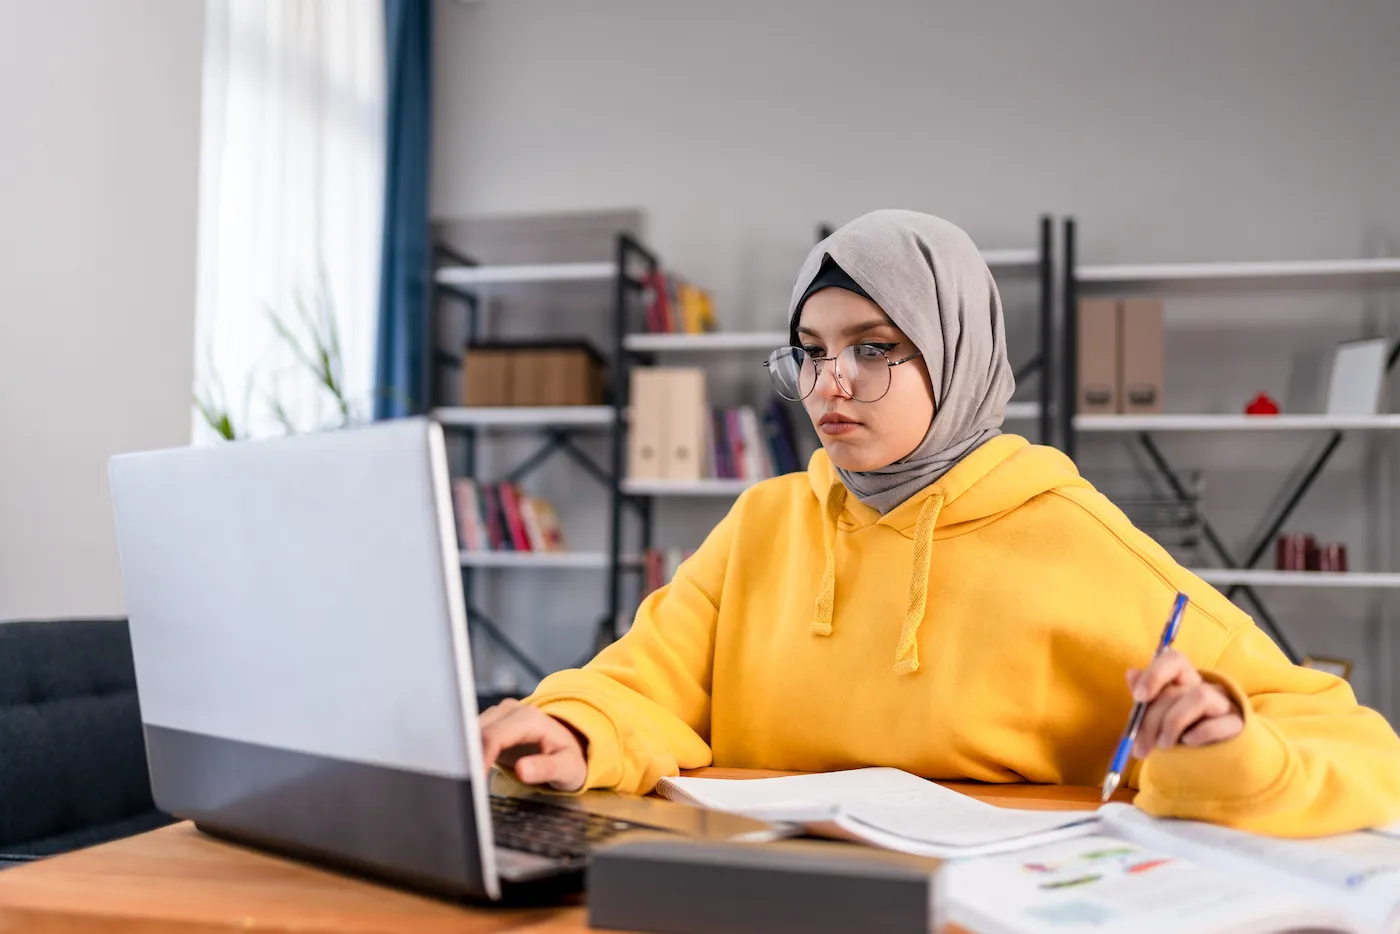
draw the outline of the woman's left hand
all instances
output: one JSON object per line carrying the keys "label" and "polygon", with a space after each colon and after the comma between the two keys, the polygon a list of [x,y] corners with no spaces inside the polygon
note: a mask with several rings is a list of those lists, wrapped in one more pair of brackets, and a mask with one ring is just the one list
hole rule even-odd
{"label": "woman's left hand", "polygon": [[1217,685],[1204,681],[1190,661],[1179,652],[1168,650],[1155,659],[1145,671],[1134,669],[1128,671],[1127,680],[1135,701],[1149,701],[1133,750],[1134,757],[1143,760],[1153,748],[1167,749],[1177,745],[1202,746],[1225,741],[1239,734],[1244,726],[1243,715],[1229,694]]}

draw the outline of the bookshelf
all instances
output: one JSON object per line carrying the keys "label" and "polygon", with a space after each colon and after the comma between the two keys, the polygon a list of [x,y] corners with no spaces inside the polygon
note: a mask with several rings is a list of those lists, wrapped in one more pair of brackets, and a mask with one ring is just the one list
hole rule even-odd
{"label": "bookshelf", "polygon": [[542,429],[610,429],[616,415],[611,406],[568,406],[540,407],[518,406],[484,407],[445,406],[433,409],[432,416],[446,428],[506,431],[536,431]]}
{"label": "bookshelf", "polygon": [[525,286],[546,283],[610,282],[618,277],[619,265],[611,262],[496,265],[476,265],[468,261],[442,266],[435,273],[434,279],[437,285],[464,288]]}
{"label": "bookshelf", "polygon": [[[629,417],[628,383],[632,369],[667,359],[698,360],[704,365],[755,353],[757,365],[768,351],[787,342],[785,331],[745,331],[700,333],[649,333],[642,330],[642,301],[651,278],[664,269],[660,259],[636,236],[619,232],[613,239],[611,260],[485,264],[442,243],[434,250],[432,313],[428,314],[423,397],[432,416],[462,444],[465,475],[478,477],[479,450],[490,438],[540,438],[540,448],[504,475],[515,481],[560,454],[600,484],[608,510],[606,549],[568,552],[461,551],[460,562],[473,632],[486,635],[529,675],[542,678],[546,671],[476,604],[479,575],[533,575],[539,573],[600,573],[606,577],[605,610],[596,625],[597,646],[616,638],[633,601],[628,596],[628,580],[643,569],[644,556],[626,545],[624,531],[635,531],[643,551],[651,545],[655,501],[687,499],[724,503],[751,485],[751,480],[641,481],[623,477]],[[610,332],[603,345],[611,394],[604,405],[467,407],[437,396],[442,372],[466,366],[461,349],[439,346],[445,314],[462,314],[468,342],[485,337],[483,306],[488,298],[531,290],[568,289],[607,308]],[[1037,247],[983,251],[984,257],[997,276],[1037,276],[1040,330],[1034,362],[1017,377],[1042,369],[1040,398],[1017,401],[1008,408],[1007,421],[1039,424],[1042,437],[1048,437],[1050,422],[1049,325],[1052,282],[1050,218],[1042,218]],[[596,461],[576,441],[586,436],[606,438],[607,455]]]}
{"label": "bookshelf", "polygon": [[[1391,532],[1375,524],[1394,521],[1384,503],[1393,502],[1394,460],[1393,433],[1400,430],[1400,413],[1353,415],[1311,414],[1264,415],[1187,413],[1151,415],[1090,415],[1077,413],[1079,299],[1086,296],[1284,297],[1318,293],[1357,291],[1365,295],[1400,289],[1400,257],[1375,257],[1272,261],[1115,264],[1081,264],[1077,259],[1076,221],[1064,220],[1064,317],[1059,415],[1065,451],[1074,457],[1082,438],[1096,435],[1133,442],[1151,474],[1163,481],[1179,500],[1187,501],[1181,475],[1158,444],[1158,436],[1195,435],[1197,446],[1226,445],[1236,451],[1269,436],[1294,433],[1311,444],[1308,453],[1293,467],[1268,515],[1261,518],[1240,554],[1228,548],[1207,517],[1201,516],[1203,537],[1223,567],[1201,568],[1194,573],[1253,608],[1255,618],[1294,662],[1302,657],[1274,618],[1260,591],[1346,590],[1376,592],[1368,599],[1367,640],[1373,648],[1373,663],[1380,665],[1382,634],[1393,610],[1385,594],[1400,587]],[[1373,563],[1382,570],[1331,573],[1271,570],[1257,566],[1273,554],[1274,542],[1347,438],[1357,436],[1367,443],[1377,485],[1369,497],[1380,505],[1368,518]],[[1386,373],[1394,375],[1400,348],[1391,330]],[[1278,327],[1276,320],[1247,318],[1242,326]],[[1380,669],[1372,672],[1373,683],[1387,691],[1388,680]],[[1337,314],[1330,306],[1317,324],[1330,324]],[[1372,299],[1370,310],[1383,307]]]}
{"label": "bookshelf", "polygon": [[1155,290],[1175,286],[1223,287],[1233,285],[1266,286],[1333,285],[1400,285],[1400,258],[1361,258],[1355,259],[1303,260],[1268,262],[1169,263],[1126,265],[1084,265],[1077,268],[1076,279],[1081,286],[1088,286]]}
{"label": "bookshelf", "polygon": [[[476,552],[464,550],[460,552],[460,562],[463,568],[534,571],[587,570],[605,570],[610,565],[610,555],[606,552],[571,551],[555,552],[524,552],[490,551]],[[641,565],[641,557],[634,555],[624,555],[620,560],[625,566],[634,568]]]}
{"label": "bookshelf", "polygon": [[1075,415],[1073,423],[1075,430],[1081,433],[1202,432],[1316,432],[1393,431],[1400,430],[1400,414],[1354,415],[1292,415],[1258,416],[1218,414],[1194,415]]}
{"label": "bookshelf", "polygon": [[[656,272],[660,262],[640,240],[626,232],[611,235],[614,257],[611,261],[485,264],[442,243],[434,250],[433,293],[425,339],[426,357],[422,395],[432,416],[464,444],[464,475],[479,480],[479,448],[490,436],[539,437],[536,450],[502,475],[505,480],[522,481],[547,461],[561,456],[599,484],[601,497],[614,501],[620,497],[618,447],[609,441],[612,457],[598,461],[577,440],[584,436],[619,436],[626,414],[612,398],[599,405],[517,406],[465,406],[437,396],[444,369],[466,370],[465,348],[441,347],[445,315],[459,314],[466,345],[485,337],[482,310],[487,298],[526,289],[597,289],[616,333],[643,289],[638,271]],[[471,632],[489,638],[525,674],[538,680],[547,674],[546,667],[527,652],[477,604],[478,575],[526,575],[572,573],[602,574],[608,580],[606,610],[593,624],[595,645],[615,635],[617,576],[641,570],[642,561],[638,555],[621,552],[616,531],[604,549],[568,551],[460,550],[459,555]]]}
{"label": "bookshelf", "polygon": [[759,481],[727,478],[707,478],[696,480],[648,480],[627,479],[622,482],[622,490],[626,495],[636,497],[708,497],[731,498],[736,497]]}
{"label": "bookshelf", "polygon": [[1241,586],[1293,588],[1389,590],[1400,589],[1400,573],[1289,571],[1206,568],[1192,571],[1210,584],[1221,586]]}

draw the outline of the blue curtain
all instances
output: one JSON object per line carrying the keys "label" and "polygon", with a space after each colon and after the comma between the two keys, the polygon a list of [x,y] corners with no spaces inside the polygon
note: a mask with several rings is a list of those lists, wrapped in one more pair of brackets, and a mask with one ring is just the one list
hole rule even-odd
{"label": "blue curtain", "polygon": [[426,409],[427,387],[431,372],[426,348],[430,293],[430,254],[428,206],[432,62],[432,0],[385,0],[387,122],[386,172],[376,374],[375,418],[394,418]]}

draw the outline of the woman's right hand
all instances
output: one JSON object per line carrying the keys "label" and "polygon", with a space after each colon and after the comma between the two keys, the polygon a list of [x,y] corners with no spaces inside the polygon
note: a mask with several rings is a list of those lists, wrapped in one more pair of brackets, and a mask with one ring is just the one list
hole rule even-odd
{"label": "woman's right hand", "polygon": [[536,708],[509,699],[481,713],[479,718],[485,767],[488,771],[496,762],[512,770],[517,778],[526,784],[547,786],[563,792],[575,792],[583,787],[587,774],[587,762],[582,738],[566,724]]}

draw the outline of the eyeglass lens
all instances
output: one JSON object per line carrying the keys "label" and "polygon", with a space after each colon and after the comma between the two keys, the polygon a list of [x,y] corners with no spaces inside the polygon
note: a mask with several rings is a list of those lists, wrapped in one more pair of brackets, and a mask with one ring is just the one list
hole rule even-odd
{"label": "eyeglass lens", "polygon": [[820,375],[819,370],[835,365],[837,382],[841,390],[856,401],[873,402],[883,398],[890,386],[891,370],[887,356],[880,348],[865,344],[847,346],[833,361],[829,358],[814,358],[800,347],[781,347],[770,355],[767,368],[776,391],[788,400],[801,401],[812,392]]}

